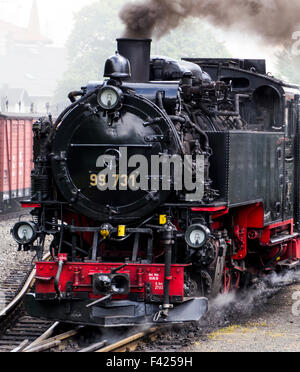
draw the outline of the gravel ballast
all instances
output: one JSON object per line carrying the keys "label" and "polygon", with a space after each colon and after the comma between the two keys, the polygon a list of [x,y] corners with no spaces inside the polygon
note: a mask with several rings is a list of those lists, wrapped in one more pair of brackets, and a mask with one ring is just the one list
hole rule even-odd
{"label": "gravel ballast", "polygon": [[267,279],[259,282],[251,288],[240,294],[221,295],[216,299],[210,301],[210,310],[200,323],[174,327],[173,329],[166,332],[162,332],[155,341],[150,340],[144,346],[138,347],[137,352],[300,352],[300,273],[289,273],[282,276],[274,275]]}
{"label": "gravel ballast", "polygon": [[[193,344],[180,350],[186,352],[300,352],[300,308],[299,304],[300,294],[300,284],[295,284],[283,289],[254,312],[250,315],[245,315],[239,320],[233,321],[227,326],[206,334],[204,338],[195,338]],[[298,292],[298,304],[294,297]]]}
{"label": "gravel ballast", "polygon": [[[198,324],[188,325],[184,327],[178,327],[163,333],[154,341],[149,341],[146,346],[141,347],[136,351],[166,352],[164,351],[183,352],[275,352],[281,351],[300,352],[300,273],[291,273],[285,276],[273,276],[266,282],[259,283],[242,296],[232,295],[222,296],[210,302],[210,310],[207,316]],[[10,230],[18,220],[11,220],[0,223],[0,285],[16,271],[22,270],[22,265],[34,260],[35,252],[18,252],[18,246],[10,234]]]}

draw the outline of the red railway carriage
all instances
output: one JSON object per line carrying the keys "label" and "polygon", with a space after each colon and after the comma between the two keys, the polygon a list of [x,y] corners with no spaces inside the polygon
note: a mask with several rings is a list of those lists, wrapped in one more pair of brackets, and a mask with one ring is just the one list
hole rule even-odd
{"label": "red railway carriage", "polygon": [[31,181],[31,171],[33,167],[32,154],[33,141],[32,128],[32,124],[36,119],[33,115],[15,114],[4,114],[0,113],[0,214],[5,214],[17,211],[20,207],[19,201],[30,195]]}

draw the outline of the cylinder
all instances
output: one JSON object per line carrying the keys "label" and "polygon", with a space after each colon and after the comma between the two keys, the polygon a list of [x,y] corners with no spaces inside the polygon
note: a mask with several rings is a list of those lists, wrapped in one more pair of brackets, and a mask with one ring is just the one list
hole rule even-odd
{"label": "cylinder", "polygon": [[122,38],[117,40],[118,46],[118,50],[119,54],[128,59],[131,65],[131,78],[125,80],[135,83],[144,83],[149,81],[150,77],[150,67],[151,45],[152,39],[134,39]]}

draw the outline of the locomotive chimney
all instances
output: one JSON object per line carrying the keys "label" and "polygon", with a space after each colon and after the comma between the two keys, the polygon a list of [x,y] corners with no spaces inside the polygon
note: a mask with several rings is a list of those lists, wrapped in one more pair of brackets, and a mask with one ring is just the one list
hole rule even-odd
{"label": "locomotive chimney", "polygon": [[126,58],[130,61],[131,67],[131,78],[126,79],[127,81],[135,83],[141,83],[148,82],[150,78],[150,65],[151,45],[152,39],[137,39],[121,38],[117,40],[118,46],[118,50],[119,54]]}

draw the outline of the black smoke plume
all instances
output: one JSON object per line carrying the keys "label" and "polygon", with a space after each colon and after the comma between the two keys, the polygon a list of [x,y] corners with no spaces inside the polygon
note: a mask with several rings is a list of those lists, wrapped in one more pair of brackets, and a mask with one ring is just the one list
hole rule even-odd
{"label": "black smoke plume", "polygon": [[224,29],[237,28],[241,31],[252,32],[259,35],[268,43],[275,46],[286,45],[290,43],[294,32],[300,30],[300,0],[185,0],[145,0],[143,1],[127,3],[121,11],[120,16],[126,27],[124,37],[138,38],[151,37],[159,38],[180,25],[182,21],[188,17],[195,17],[205,19],[209,21],[213,24]]}

